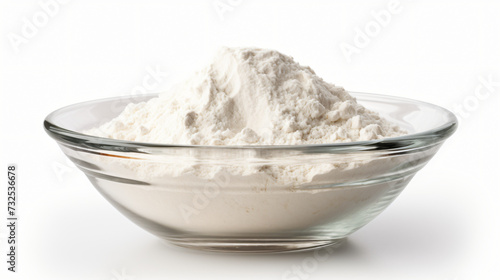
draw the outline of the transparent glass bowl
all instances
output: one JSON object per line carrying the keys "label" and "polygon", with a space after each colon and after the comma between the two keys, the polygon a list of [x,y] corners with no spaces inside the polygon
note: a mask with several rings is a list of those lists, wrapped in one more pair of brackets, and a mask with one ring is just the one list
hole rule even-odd
{"label": "transparent glass bowl", "polygon": [[[85,135],[80,132],[99,126],[117,116],[128,103],[145,101],[158,95],[152,94],[139,97],[118,97],[80,103],[62,108],[48,115],[44,124],[47,133],[56,140],[62,150],[86,175],[99,192],[124,215],[149,232],[172,243],[182,246],[207,250],[258,252],[288,251],[315,248],[336,243],[366,224],[386,208],[398,195],[413,177],[432,157],[448,137],[456,130],[457,119],[451,112],[434,105],[404,98],[362,93],[352,93],[361,104],[409,131],[408,135],[380,140],[331,144],[288,146],[212,146],[168,145],[123,141]],[[254,170],[243,176],[237,174],[244,168]],[[268,170],[284,170],[278,176]],[[206,177],[209,172],[216,173],[214,177]]]}

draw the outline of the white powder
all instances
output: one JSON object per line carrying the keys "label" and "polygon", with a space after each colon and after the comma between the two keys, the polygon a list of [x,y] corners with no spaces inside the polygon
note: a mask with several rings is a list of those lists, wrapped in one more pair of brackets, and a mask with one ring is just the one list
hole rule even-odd
{"label": "white powder", "polygon": [[[172,149],[173,156],[156,155],[150,160],[138,160],[89,154],[90,160],[108,161],[99,172],[136,180],[143,180],[148,184],[118,184],[110,180],[99,180],[98,188],[129,211],[165,227],[192,232],[215,235],[221,232],[240,234],[289,231],[295,232],[336,221],[329,225],[341,236],[350,232],[351,228],[342,226],[362,209],[368,213],[362,218],[356,217],[359,226],[384,208],[401,190],[408,178],[362,186],[350,186],[328,187],[338,183],[354,183],[369,180],[398,168],[402,162],[411,161],[411,154],[390,158],[376,152],[351,155],[328,153],[320,154],[310,153],[287,154],[282,158],[267,161],[266,154],[252,149],[233,151],[246,154],[231,154],[232,150],[219,150],[221,159],[214,164],[199,159],[195,149],[183,158],[182,150]],[[119,116],[98,128],[85,132],[93,135],[125,140],[169,144],[214,145],[286,145],[332,143],[378,139],[405,134],[402,130],[360,105],[344,89],[324,81],[308,67],[301,66],[290,57],[276,51],[250,48],[223,48],[218,52],[212,63],[172,90],[146,102],[128,105]]]}
{"label": "white powder", "polygon": [[88,133],[99,136],[125,140],[169,144],[218,145],[286,145],[346,142],[377,139],[401,135],[403,131],[362,106],[342,88],[326,82],[315,74],[311,68],[299,65],[293,58],[272,50],[249,48],[222,48],[214,58],[212,63],[194,75],[184,83],[150,101],[137,104],[131,104],[115,119]]}

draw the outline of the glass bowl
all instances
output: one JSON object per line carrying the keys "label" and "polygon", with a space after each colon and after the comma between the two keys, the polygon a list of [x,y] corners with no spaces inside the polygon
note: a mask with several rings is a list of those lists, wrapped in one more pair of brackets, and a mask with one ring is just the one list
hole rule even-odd
{"label": "glass bowl", "polygon": [[[47,116],[44,123],[45,130],[59,145],[62,150],[85,174],[98,191],[117,209],[136,224],[153,234],[176,245],[206,250],[252,252],[272,252],[310,249],[337,243],[372,220],[394,200],[419,170],[433,157],[445,140],[456,130],[457,119],[451,112],[435,105],[403,98],[363,93],[350,93],[364,106],[408,131],[408,135],[378,140],[343,143],[287,146],[206,146],[154,144],[126,141],[90,136],[80,132],[100,125],[119,115],[128,103],[146,101],[158,95],[152,94],[132,98],[124,96],[80,103],[59,109]],[[241,170],[252,170],[243,174]]]}

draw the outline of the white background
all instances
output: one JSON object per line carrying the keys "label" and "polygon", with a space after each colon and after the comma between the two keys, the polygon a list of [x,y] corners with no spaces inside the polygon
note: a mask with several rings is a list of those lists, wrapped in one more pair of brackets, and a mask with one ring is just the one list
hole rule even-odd
{"label": "white background", "polygon": [[[253,46],[276,49],[313,68],[319,76],[348,90],[388,94],[427,101],[456,111],[455,106],[464,106],[458,130],[388,209],[368,225],[351,236],[345,246],[294,279],[500,279],[500,221],[499,140],[500,98],[500,5],[491,1],[401,1],[394,4],[397,9],[389,9],[389,0],[365,1],[244,1],[229,0],[183,1],[74,1],[45,8],[40,4],[52,1],[11,1],[0,3],[1,127],[1,168],[16,162],[19,170],[19,273],[6,273],[6,226],[1,222],[1,279],[279,279],[293,267],[311,263],[313,252],[272,255],[232,255],[208,253],[167,246],[123,217],[98,194],[81,172],[68,162],[53,140],[46,135],[42,127],[43,117],[57,108],[77,102],[100,98],[141,93],[149,68],[164,72],[150,91],[158,92],[190,73],[205,61],[218,46]],[[376,16],[392,10],[391,18],[376,24]],[[4,217],[6,186],[1,192],[0,216]],[[348,44],[357,50],[347,56],[340,49]],[[366,27],[370,33],[363,43],[357,29],[366,34]],[[482,80],[493,80],[493,86],[485,87]]]}

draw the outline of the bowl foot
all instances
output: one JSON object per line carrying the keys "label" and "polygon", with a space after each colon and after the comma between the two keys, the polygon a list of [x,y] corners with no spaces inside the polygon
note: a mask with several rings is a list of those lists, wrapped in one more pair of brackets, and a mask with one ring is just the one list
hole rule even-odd
{"label": "bowl foot", "polygon": [[287,252],[309,250],[317,249],[328,246],[338,246],[347,238],[324,240],[276,240],[242,239],[234,240],[212,239],[175,239],[169,238],[164,240],[168,243],[187,248],[216,252],[243,253],[268,253]]}

